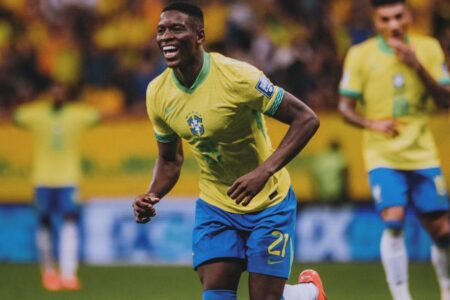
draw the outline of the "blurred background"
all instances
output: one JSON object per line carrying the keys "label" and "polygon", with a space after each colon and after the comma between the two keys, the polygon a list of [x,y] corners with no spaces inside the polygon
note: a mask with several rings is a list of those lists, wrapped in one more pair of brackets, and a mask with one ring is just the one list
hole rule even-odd
{"label": "blurred background", "polygon": [[[118,116],[88,131],[81,140],[83,179],[80,186],[82,204],[82,262],[89,266],[122,264],[171,265],[189,265],[191,260],[190,234],[193,223],[194,201],[198,193],[198,169],[192,155],[187,151],[181,178],[175,188],[159,206],[158,217],[148,225],[135,225],[131,207],[132,198],[147,189],[156,155],[156,146],[145,108],[145,93],[148,82],[164,70],[165,66],[154,39],[160,11],[170,1],[156,0],[0,0],[0,263],[36,263],[37,257],[34,235],[37,222],[32,206],[33,188],[31,180],[32,143],[30,134],[12,125],[11,118],[17,106],[44,98],[52,82],[61,82],[75,89],[76,100],[91,105],[103,113]],[[383,224],[371,205],[370,192],[362,159],[361,132],[345,124],[337,112],[337,87],[344,57],[348,48],[373,36],[369,0],[203,0],[194,2],[202,6],[205,14],[206,48],[253,64],[262,70],[276,84],[296,95],[314,109],[321,117],[321,128],[307,148],[288,166],[300,205],[296,249],[296,262],[368,262],[380,260],[378,246]],[[450,0],[409,0],[415,20],[410,31],[435,36],[440,41],[450,63]],[[450,186],[450,154],[449,114],[445,111],[436,111],[431,124],[441,156],[443,171]],[[428,261],[430,240],[410,211],[407,217],[406,238],[411,261]],[[276,146],[287,128],[268,119],[269,132]],[[378,279],[383,285],[383,276],[381,272]]]}

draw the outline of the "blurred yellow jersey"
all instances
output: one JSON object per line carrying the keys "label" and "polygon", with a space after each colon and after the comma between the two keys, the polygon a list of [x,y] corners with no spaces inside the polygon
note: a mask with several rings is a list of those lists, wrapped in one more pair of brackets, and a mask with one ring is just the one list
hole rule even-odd
{"label": "blurred yellow jersey", "polygon": [[[364,116],[370,120],[393,119],[398,121],[398,127],[400,134],[394,138],[365,129],[363,142],[365,163],[368,170],[380,167],[387,167],[405,170],[409,170],[435,167],[439,165],[438,155],[432,135],[428,126],[430,98],[425,87],[415,71],[399,61],[392,49],[387,45],[380,35],[350,48],[344,63],[344,70],[340,85],[340,94],[353,97],[359,99]],[[408,43],[414,50],[419,60],[433,78],[443,84],[450,84],[450,80],[444,60],[444,55],[438,42],[430,37],[411,35],[408,39]]]}
{"label": "blurred yellow jersey", "polygon": [[79,149],[80,137],[84,130],[95,123],[99,120],[99,115],[94,109],[84,105],[76,104],[68,104],[64,106],[59,110],[55,110],[51,104],[47,102],[29,104],[19,108],[16,112],[14,117],[17,124],[31,132],[33,139],[34,152],[33,163],[33,181],[36,186],[54,187],[71,186],[77,185],[79,180],[80,175],[81,163]]}
{"label": "blurred yellow jersey", "polygon": [[168,69],[150,83],[147,90],[147,109],[158,142],[169,142],[179,137],[186,140],[200,167],[200,198],[211,204],[229,212],[238,213],[256,212],[278,203],[286,196],[290,186],[290,177],[284,168],[269,178],[263,190],[247,206],[237,205],[227,194],[227,190],[236,179],[253,170],[269,157],[273,151],[262,114],[274,115],[282,100],[285,91],[272,84],[261,71],[248,64],[228,58],[216,53],[205,53],[203,67],[194,84],[189,88],[184,87],[177,79],[172,69]]}

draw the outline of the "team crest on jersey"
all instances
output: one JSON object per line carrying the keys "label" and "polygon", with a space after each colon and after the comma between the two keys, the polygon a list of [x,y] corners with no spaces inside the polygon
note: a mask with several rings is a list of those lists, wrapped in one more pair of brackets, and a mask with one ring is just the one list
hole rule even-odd
{"label": "team crest on jersey", "polygon": [[405,85],[405,78],[403,74],[399,73],[397,74],[395,74],[393,78],[393,83],[394,87],[398,89],[404,87]]}
{"label": "team crest on jersey", "polygon": [[274,92],[275,88],[274,86],[267,77],[263,76],[261,76],[256,86],[256,89],[262,93],[264,95],[269,98],[271,98]]}
{"label": "team crest on jersey", "polygon": [[204,133],[204,127],[202,121],[203,120],[199,113],[190,113],[187,117],[187,122],[189,126],[192,133],[193,134],[197,136],[202,136]]}

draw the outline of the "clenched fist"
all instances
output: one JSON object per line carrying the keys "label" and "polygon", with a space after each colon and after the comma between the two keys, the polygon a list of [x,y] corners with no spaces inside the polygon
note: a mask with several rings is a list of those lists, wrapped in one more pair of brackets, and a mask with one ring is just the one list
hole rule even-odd
{"label": "clenched fist", "polygon": [[146,223],[150,221],[156,214],[155,205],[161,200],[155,195],[151,193],[149,194],[144,194],[136,197],[134,201],[132,206],[134,211],[135,219],[137,223]]}

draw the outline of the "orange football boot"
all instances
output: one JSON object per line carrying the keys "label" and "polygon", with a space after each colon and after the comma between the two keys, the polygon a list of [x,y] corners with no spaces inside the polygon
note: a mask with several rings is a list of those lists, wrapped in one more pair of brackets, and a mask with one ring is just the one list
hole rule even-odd
{"label": "orange football boot", "polygon": [[59,281],[59,277],[57,272],[56,271],[52,269],[47,269],[49,270],[44,270],[42,273],[42,283],[44,288],[50,291],[56,291],[60,290],[61,286]]}
{"label": "orange football boot", "polygon": [[327,298],[326,294],[325,294],[322,281],[319,274],[314,270],[310,269],[306,269],[300,273],[298,280],[298,283],[312,283],[317,287],[318,291],[318,296],[317,300],[326,300]]}
{"label": "orange football boot", "polygon": [[74,275],[75,276],[65,277],[61,276],[60,279],[61,289],[66,290],[70,290],[74,291],[79,290],[81,289],[81,285],[80,281],[78,277]]}

